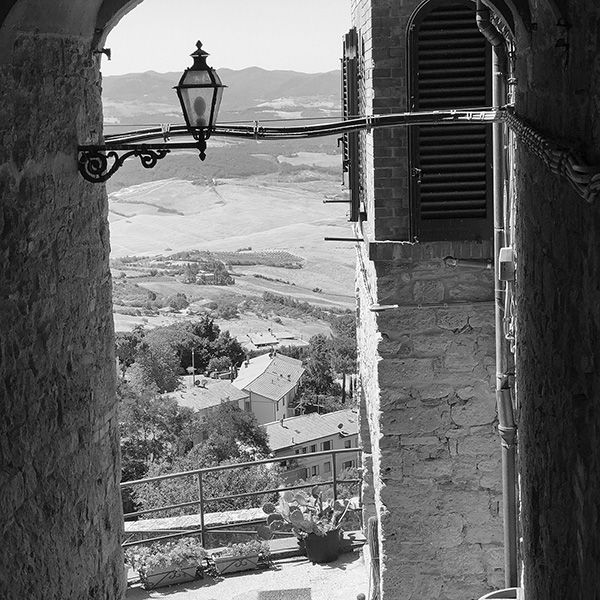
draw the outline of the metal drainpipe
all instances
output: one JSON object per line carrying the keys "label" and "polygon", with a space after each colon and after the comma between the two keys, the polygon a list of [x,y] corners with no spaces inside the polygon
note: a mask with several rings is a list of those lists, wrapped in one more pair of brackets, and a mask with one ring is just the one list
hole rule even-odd
{"label": "metal drainpipe", "polygon": [[[495,327],[496,375],[496,397],[501,441],[504,539],[505,587],[517,587],[517,527],[516,482],[516,429],[514,420],[511,393],[507,377],[508,363],[508,348],[503,332],[504,287],[499,277],[499,253],[505,242],[503,199],[505,166],[504,162],[503,123],[493,123],[493,133],[494,240],[495,290]],[[476,13],[477,26],[486,39],[493,47],[493,104],[496,108],[504,103],[504,77],[507,66],[506,50],[503,37],[491,23],[489,10],[481,0],[477,0]]]}

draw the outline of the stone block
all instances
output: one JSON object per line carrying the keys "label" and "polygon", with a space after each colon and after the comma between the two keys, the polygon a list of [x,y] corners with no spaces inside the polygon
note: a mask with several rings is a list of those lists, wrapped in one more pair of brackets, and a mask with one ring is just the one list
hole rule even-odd
{"label": "stone block", "polygon": [[445,294],[444,284],[438,280],[423,281],[416,281],[413,290],[413,301],[420,304],[430,304],[439,303],[444,300]]}
{"label": "stone block", "polygon": [[453,423],[461,427],[479,426],[493,423],[496,419],[496,403],[495,396],[488,392],[472,398],[464,403],[460,403],[454,404],[451,408],[451,415]]}

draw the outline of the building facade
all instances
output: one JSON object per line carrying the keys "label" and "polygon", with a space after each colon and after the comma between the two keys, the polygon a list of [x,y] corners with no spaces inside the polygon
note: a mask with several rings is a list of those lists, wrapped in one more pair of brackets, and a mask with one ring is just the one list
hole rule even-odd
{"label": "building facade", "polygon": [[290,484],[298,480],[306,480],[312,477],[331,478],[335,469],[337,473],[359,466],[359,453],[343,453],[336,456],[328,455],[310,456],[316,453],[343,449],[358,448],[358,416],[356,411],[349,409],[325,414],[313,413],[287,418],[263,425],[267,433],[270,447],[274,457],[283,459],[281,465],[284,469],[284,476]]}
{"label": "building facade", "polygon": [[242,408],[253,413],[256,417],[259,424],[267,423],[294,415],[292,404],[298,390],[303,372],[302,361],[278,354],[273,351],[249,360],[242,364],[234,381],[233,385],[247,393],[247,397]]}

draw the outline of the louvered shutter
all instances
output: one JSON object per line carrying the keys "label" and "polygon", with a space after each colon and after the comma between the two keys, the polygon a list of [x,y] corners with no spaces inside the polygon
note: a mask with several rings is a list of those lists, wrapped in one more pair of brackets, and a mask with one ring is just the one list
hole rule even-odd
{"label": "louvered shutter", "polygon": [[[357,116],[359,108],[358,103],[358,37],[356,28],[352,28],[344,37],[342,68],[342,99],[343,115],[345,119]],[[359,221],[360,191],[359,140],[359,132],[344,133],[342,138],[343,156],[343,172],[348,174],[348,186],[350,194],[350,206],[349,221],[355,222]]]}
{"label": "louvered shutter", "polygon": [[[492,169],[491,126],[480,124],[454,124],[441,126],[419,126],[410,131],[413,232],[419,240],[485,239],[492,236]],[[424,7],[414,20],[409,37],[409,49],[411,56],[411,110],[424,111],[485,107],[491,105],[491,49],[476,25],[474,4],[467,0],[439,1],[433,0]]]}

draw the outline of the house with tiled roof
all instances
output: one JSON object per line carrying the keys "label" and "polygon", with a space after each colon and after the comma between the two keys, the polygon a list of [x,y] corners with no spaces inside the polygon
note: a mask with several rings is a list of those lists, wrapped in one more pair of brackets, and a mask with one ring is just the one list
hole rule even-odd
{"label": "house with tiled roof", "polygon": [[341,449],[358,448],[358,415],[355,410],[346,409],[324,414],[313,413],[282,419],[275,422],[268,423],[263,426],[267,432],[269,445],[274,456],[283,458],[282,465],[285,470],[285,478],[290,482],[315,476],[331,477],[334,464],[338,473],[344,469],[358,466],[358,455],[353,453],[345,453],[335,456],[330,455],[310,456],[315,453]]}
{"label": "house with tiled roof", "polygon": [[[168,395],[172,399],[176,400],[179,405],[190,408],[205,418],[223,404],[232,403],[243,410],[248,399],[248,393],[234,386],[230,381],[224,380],[184,376],[183,381],[183,386]],[[206,436],[201,432],[196,442],[204,440]]]}
{"label": "house with tiled roof", "polygon": [[269,353],[254,358],[242,364],[238,372],[236,379],[232,382],[235,387],[246,392],[248,396],[245,402],[244,409],[254,413],[260,425],[290,416],[293,412],[290,406],[298,390],[304,369],[300,360],[274,353]]}

